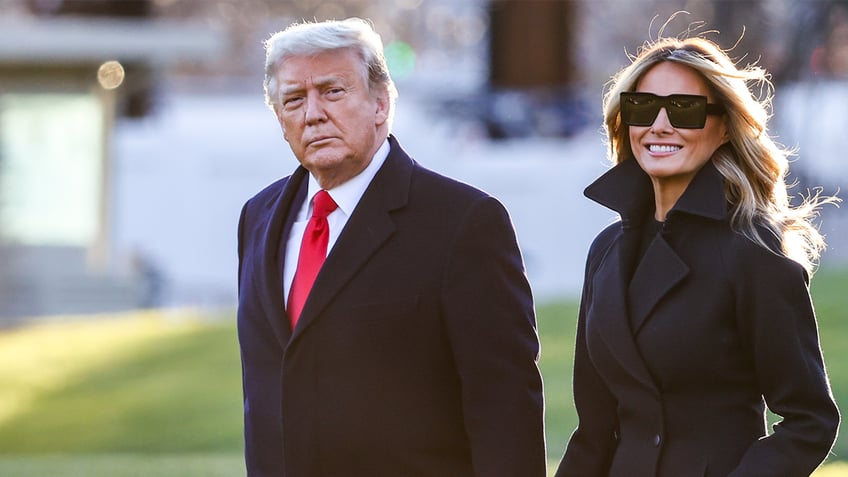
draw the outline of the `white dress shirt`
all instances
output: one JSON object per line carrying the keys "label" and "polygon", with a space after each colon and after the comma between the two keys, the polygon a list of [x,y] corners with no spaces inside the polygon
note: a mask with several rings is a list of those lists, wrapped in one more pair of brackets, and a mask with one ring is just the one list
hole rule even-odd
{"label": "white dress shirt", "polygon": [[[327,252],[329,254],[343,229],[370,183],[386,159],[390,148],[386,138],[366,168],[357,175],[339,186],[327,191],[338,207],[328,215],[329,233]],[[321,189],[316,178],[310,173],[308,177],[308,189],[306,197],[298,212],[287,239],[283,281],[284,291],[284,299],[287,305],[289,292],[296,270],[303,235],[312,213],[312,203],[314,197]]]}

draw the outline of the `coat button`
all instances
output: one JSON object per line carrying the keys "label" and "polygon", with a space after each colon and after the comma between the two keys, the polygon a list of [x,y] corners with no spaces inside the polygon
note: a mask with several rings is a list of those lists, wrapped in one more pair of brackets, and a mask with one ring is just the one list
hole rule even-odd
{"label": "coat button", "polygon": [[658,434],[656,434],[653,439],[653,445],[658,448],[661,442],[661,436]]}

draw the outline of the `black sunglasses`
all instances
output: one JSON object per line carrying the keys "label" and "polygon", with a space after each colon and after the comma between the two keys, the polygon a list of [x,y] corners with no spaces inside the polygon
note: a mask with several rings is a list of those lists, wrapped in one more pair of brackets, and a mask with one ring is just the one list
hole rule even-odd
{"label": "black sunglasses", "polygon": [[662,96],[644,92],[622,92],[620,96],[620,105],[621,119],[624,124],[631,126],[652,126],[661,108],[665,108],[671,125],[676,128],[693,129],[700,129],[705,126],[707,114],[718,115],[724,113],[724,107],[719,104],[707,103],[707,97],[699,95],[677,94]]}

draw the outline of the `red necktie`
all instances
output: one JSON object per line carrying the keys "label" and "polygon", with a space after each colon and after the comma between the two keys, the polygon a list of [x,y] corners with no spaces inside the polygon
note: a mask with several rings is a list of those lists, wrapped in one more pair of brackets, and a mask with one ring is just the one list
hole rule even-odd
{"label": "red necktie", "polygon": [[313,212],[303,235],[297,267],[290,290],[287,310],[293,330],[297,322],[307,297],[327,254],[329,231],[327,216],[338,206],[325,190],[320,190],[313,199]]}

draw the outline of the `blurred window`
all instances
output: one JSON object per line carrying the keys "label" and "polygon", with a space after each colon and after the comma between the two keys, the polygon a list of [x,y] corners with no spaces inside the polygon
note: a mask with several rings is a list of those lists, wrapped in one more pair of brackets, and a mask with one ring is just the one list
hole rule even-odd
{"label": "blurred window", "polygon": [[104,143],[103,114],[99,99],[93,94],[52,94],[12,94],[0,95],[0,233],[3,241],[27,245],[55,245],[88,246],[95,240],[98,230],[102,189],[101,149]]}

